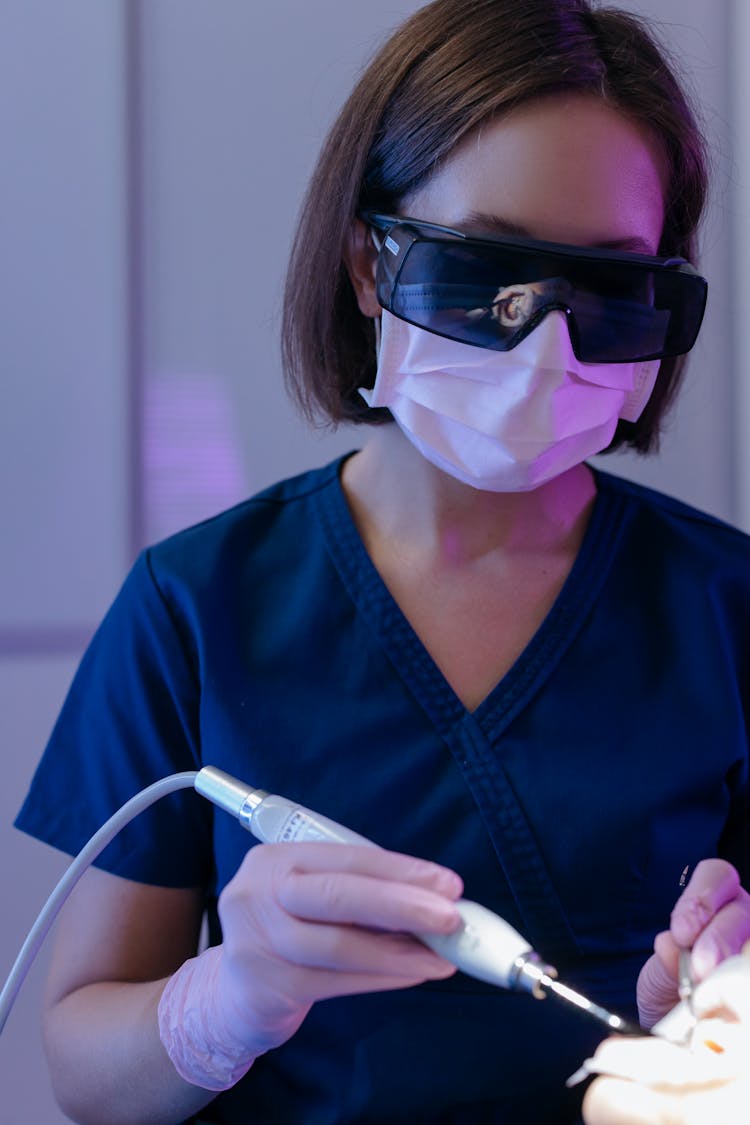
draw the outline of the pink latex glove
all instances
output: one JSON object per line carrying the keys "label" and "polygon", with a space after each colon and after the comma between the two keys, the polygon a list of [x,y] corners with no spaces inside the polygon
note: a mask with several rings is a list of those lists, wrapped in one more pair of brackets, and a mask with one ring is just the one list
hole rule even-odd
{"label": "pink latex glove", "polygon": [[456,968],[413,937],[411,933],[451,933],[462,923],[454,902],[462,894],[462,883],[458,875],[433,863],[371,847],[325,843],[292,843],[254,846],[218,900],[224,943],[185,963],[167,983],[159,1007],[159,1035],[177,1071],[186,1081],[210,1090],[224,1090],[235,1084],[259,1055],[287,1040],[297,1031],[314,1001],[330,997],[402,988],[451,975]]}
{"label": "pink latex glove", "polygon": [[705,859],[698,864],[672,912],[669,930],[657,934],[654,944],[655,953],[644,965],[638,978],[637,997],[641,1026],[650,1028],[678,1003],[678,962],[680,948],[692,949],[691,966],[696,981],[701,981],[724,959],[740,952],[750,935],[750,895],[741,887],[737,871],[727,862],[720,859]]}

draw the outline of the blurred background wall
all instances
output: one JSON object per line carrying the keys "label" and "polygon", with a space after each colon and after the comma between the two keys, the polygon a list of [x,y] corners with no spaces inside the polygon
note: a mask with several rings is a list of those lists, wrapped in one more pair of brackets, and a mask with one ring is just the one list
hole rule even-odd
{"label": "blurred background wall", "polygon": [[[32,920],[64,867],[64,858],[16,833],[10,826],[87,639],[142,545],[232,503],[276,479],[323,461],[359,443],[356,432],[310,434],[297,418],[282,391],[277,342],[282,273],[301,194],[328,125],[366,59],[389,29],[420,5],[415,1],[275,0],[271,5],[235,0],[0,0],[0,388],[0,746],[4,782],[0,789],[0,884],[5,905],[0,933],[0,975],[4,978]],[[692,359],[688,381],[657,460],[610,459],[607,465],[750,528],[750,466],[741,440],[750,427],[750,401],[743,382],[750,318],[742,309],[744,246],[750,239],[750,171],[743,120],[750,16],[744,0],[644,0],[621,5],[656,18],[702,105],[715,163],[714,196],[703,242],[703,267],[712,282],[707,322]],[[44,954],[27,982],[0,1045],[3,1122],[62,1122],[49,1093],[36,1027]]]}

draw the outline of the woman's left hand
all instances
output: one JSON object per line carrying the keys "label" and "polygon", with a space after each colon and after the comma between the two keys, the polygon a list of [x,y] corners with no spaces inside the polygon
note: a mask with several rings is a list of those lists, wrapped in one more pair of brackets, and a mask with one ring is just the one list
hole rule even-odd
{"label": "woman's left hand", "polygon": [[750,896],[741,886],[738,874],[732,865],[721,859],[705,859],[698,864],[672,912],[669,930],[657,934],[654,944],[655,952],[643,967],[638,978],[637,997],[640,1020],[643,1027],[650,1028],[678,1003],[678,974],[680,949],[691,949],[691,968],[696,981],[701,981],[723,960],[739,952],[750,937]]}

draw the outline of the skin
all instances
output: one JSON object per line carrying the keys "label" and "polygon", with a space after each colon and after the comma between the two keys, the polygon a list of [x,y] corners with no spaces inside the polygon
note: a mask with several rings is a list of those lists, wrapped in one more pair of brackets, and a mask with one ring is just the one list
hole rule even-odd
{"label": "skin", "polygon": [[598,1079],[586,1096],[584,1104],[584,1120],[587,1125],[706,1125],[710,1122],[725,1125],[745,1125],[750,1084],[747,1079],[736,1079],[676,1093],[611,1078]]}
{"label": "skin", "polygon": [[[376,567],[456,694],[470,710],[478,705],[529,642],[555,599],[577,555],[595,497],[594,477],[580,465],[533,492],[505,495],[475,491],[431,467],[393,426],[384,426],[346,463],[343,484],[357,526]],[[224,936],[221,979],[242,1012],[248,1047],[262,1051],[292,1034],[316,999],[349,993],[398,988],[450,975],[453,968],[408,935],[411,931],[450,933],[460,922],[453,902],[461,893],[460,877],[434,865],[377,849],[331,845],[290,844],[254,847],[219,900]],[[214,1096],[178,1078],[159,1039],[155,1014],[164,983],[196,949],[201,897],[199,890],[146,887],[93,869],[79,884],[74,901],[61,917],[46,998],[45,1035],[54,1087],[64,1109],[75,1121],[100,1124],[180,1122]],[[663,162],[652,135],[592,97],[564,97],[525,106],[469,137],[403,205],[404,213],[448,225],[488,233],[504,227],[553,241],[656,252],[663,221]],[[376,317],[373,245],[362,223],[353,223],[346,260],[362,311]],[[217,993],[206,998],[220,1024],[228,1016]]]}
{"label": "skin", "polygon": [[[396,426],[382,426],[344,469],[343,482],[354,517],[369,553],[397,602],[463,704],[474,710],[515,661],[545,618],[571,569],[585,532],[596,491],[591,472],[582,464],[529,493],[489,493],[468,487],[436,469],[419,454]],[[653,253],[657,251],[664,219],[662,152],[651,134],[593,96],[577,95],[534,102],[484,126],[464,140],[421,189],[401,202],[399,213],[477,234],[510,233],[563,243]],[[372,318],[381,315],[374,287],[376,251],[368,230],[358,221],[351,232],[347,262],[362,313]]]}
{"label": "skin", "polygon": [[[695,1013],[700,1019],[693,1033],[691,1053],[655,1038],[639,1040],[608,1039],[598,1048],[594,1061],[600,1070],[618,1075],[599,1078],[587,1090],[583,1108],[585,1125],[702,1125],[707,1122],[738,1125],[746,1121],[750,1084],[746,1061],[750,1050],[750,945],[743,948],[744,956],[729,958],[695,990],[693,1001]],[[721,1044],[723,1051],[717,1054],[708,1044]]]}

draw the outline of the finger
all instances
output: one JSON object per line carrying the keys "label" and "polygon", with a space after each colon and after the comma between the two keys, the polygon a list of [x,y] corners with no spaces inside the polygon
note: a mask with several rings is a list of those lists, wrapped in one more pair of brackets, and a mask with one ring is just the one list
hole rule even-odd
{"label": "finger", "polygon": [[685,890],[676,903],[671,916],[670,929],[679,947],[691,948],[700,934],[718,911],[736,897],[740,889],[739,877],[732,865],[721,859],[707,859],[698,864]]}
{"label": "finger", "polygon": [[654,942],[654,951],[672,979],[676,988],[679,975],[679,965],[680,949],[670,931],[663,931],[656,935]]}
{"label": "finger", "polygon": [[277,888],[278,901],[291,915],[312,921],[344,923],[391,931],[451,933],[461,924],[461,916],[451,900],[420,886],[357,874],[334,872],[301,873],[296,871],[288,874]]}
{"label": "finger", "polygon": [[668,970],[655,953],[644,965],[639,975],[637,985],[637,1000],[640,1022],[644,1028],[650,1028],[667,1014],[679,1000],[676,978]]}
{"label": "finger", "polygon": [[287,965],[340,972],[387,976],[395,978],[420,978],[451,975],[454,967],[410,934],[383,933],[354,927],[292,921],[280,929],[274,937],[274,958]]}
{"label": "finger", "polygon": [[424,983],[429,980],[445,979],[457,970],[443,961],[441,972],[435,968],[428,972],[415,973],[411,975],[346,972],[336,970],[316,969],[300,970],[300,977],[296,980],[288,975],[284,981],[285,989],[293,983],[295,997],[307,1004],[312,1004],[322,1000],[331,998],[397,990],[413,987]]}
{"label": "finger", "polygon": [[253,869],[259,864],[270,863],[277,871],[290,870],[305,872],[341,871],[354,873],[427,887],[452,899],[460,897],[464,885],[457,873],[438,864],[419,858],[375,847],[324,842],[257,845],[248,852],[241,869]]}
{"label": "finger", "polygon": [[708,976],[720,963],[729,957],[739,954],[744,944],[750,936],[750,896],[740,887],[739,895],[719,910],[698,937],[693,946],[691,962],[696,978],[701,980]]}

